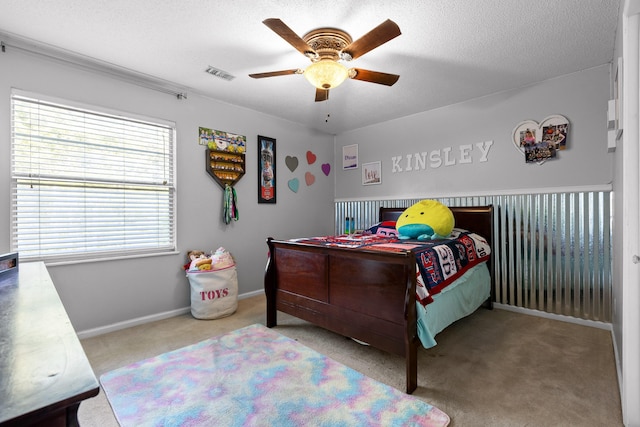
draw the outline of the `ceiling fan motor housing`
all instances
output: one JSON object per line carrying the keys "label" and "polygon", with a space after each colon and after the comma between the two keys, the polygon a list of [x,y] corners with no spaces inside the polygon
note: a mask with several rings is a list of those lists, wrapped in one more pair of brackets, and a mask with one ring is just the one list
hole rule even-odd
{"label": "ceiling fan motor housing", "polygon": [[310,31],[301,38],[318,54],[313,58],[309,58],[314,62],[326,59],[337,61],[341,59],[340,52],[352,43],[352,39],[349,34],[341,30],[334,28],[321,28]]}

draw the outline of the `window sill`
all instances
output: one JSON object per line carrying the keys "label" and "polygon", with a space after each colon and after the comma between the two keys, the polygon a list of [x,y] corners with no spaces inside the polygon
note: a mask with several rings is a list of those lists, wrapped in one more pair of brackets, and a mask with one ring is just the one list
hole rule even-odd
{"label": "window sill", "polygon": [[78,264],[110,261],[125,260],[139,258],[156,257],[181,254],[179,253],[181,252],[173,250],[174,251],[138,254],[130,254],[119,256],[116,255],[107,257],[67,260],[51,261],[32,259],[21,260],[21,262],[29,262],[44,261],[47,267],[51,267]]}

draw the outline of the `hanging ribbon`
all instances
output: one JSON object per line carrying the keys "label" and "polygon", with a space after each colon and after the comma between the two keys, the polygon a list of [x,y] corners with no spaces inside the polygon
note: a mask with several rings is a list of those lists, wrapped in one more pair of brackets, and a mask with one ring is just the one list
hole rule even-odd
{"label": "hanging ribbon", "polygon": [[229,224],[233,218],[236,222],[239,218],[239,212],[237,208],[237,197],[236,190],[228,184],[226,183],[224,193],[224,208],[223,217],[225,224]]}

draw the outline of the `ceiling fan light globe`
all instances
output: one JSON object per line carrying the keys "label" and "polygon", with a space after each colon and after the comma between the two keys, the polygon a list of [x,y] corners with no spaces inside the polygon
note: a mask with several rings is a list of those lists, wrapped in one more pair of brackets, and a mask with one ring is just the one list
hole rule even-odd
{"label": "ceiling fan light globe", "polygon": [[304,74],[305,78],[314,86],[319,89],[332,89],[338,86],[347,79],[349,73],[348,69],[341,64],[332,60],[326,59],[314,63],[305,69]]}

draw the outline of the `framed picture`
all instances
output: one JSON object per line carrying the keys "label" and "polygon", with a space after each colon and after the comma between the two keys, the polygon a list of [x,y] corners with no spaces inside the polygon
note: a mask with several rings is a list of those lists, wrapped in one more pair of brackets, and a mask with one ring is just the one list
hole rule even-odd
{"label": "framed picture", "polygon": [[362,185],[368,185],[381,184],[381,161],[366,163],[362,164]]}
{"label": "framed picture", "polygon": [[260,154],[258,157],[258,203],[276,203],[276,139],[258,135],[258,151]]}
{"label": "framed picture", "polygon": [[358,147],[357,143],[352,145],[344,146],[343,149],[343,170],[354,169],[358,169]]}
{"label": "framed picture", "polygon": [[557,158],[557,153],[567,148],[568,140],[569,122],[567,118],[561,115],[552,115],[545,118],[541,123],[531,120],[526,120],[518,124],[514,130],[512,140],[516,149],[524,154],[526,163],[535,163],[542,165],[545,161]]}
{"label": "framed picture", "polygon": [[240,153],[244,153],[246,150],[246,138],[245,136],[217,130],[207,128],[199,127],[199,137],[198,141],[200,145],[204,145],[211,150],[226,151]]}
{"label": "framed picture", "polygon": [[17,252],[13,252],[15,253],[11,253],[0,255],[0,276],[8,275],[18,270],[19,256]]}

